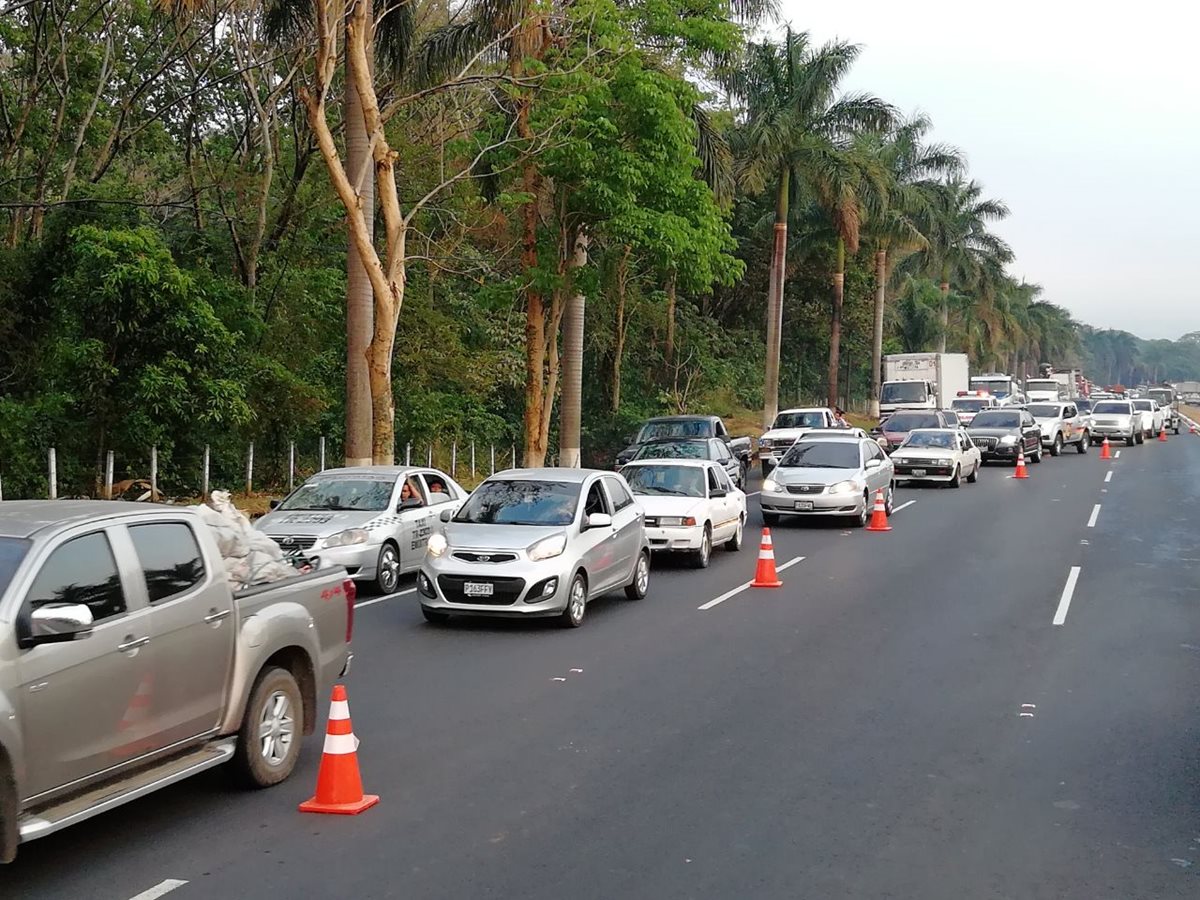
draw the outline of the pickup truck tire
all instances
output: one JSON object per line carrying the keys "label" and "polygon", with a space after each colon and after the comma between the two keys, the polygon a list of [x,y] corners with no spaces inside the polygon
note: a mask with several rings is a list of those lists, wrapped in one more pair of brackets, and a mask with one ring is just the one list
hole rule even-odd
{"label": "pickup truck tire", "polygon": [[1056,457],[1061,455],[1063,447],[1063,439],[1061,433],[1056,435],[1056,436],[1050,450],[1051,456]]}
{"label": "pickup truck tire", "polygon": [[1091,438],[1089,433],[1085,431],[1077,443],[1077,450],[1079,454],[1086,454],[1090,448],[1091,444]]}
{"label": "pickup truck tire", "polygon": [[1127,446],[1133,446],[1138,442],[1137,435],[1132,435],[1126,439]]}
{"label": "pickup truck tire", "polygon": [[298,760],[304,728],[303,700],[299,686],[291,673],[283,668],[269,667],[260,674],[251,692],[239,734],[233,764],[239,779],[250,787],[263,788],[275,785],[289,777]]}
{"label": "pickup truck tire", "polygon": [[12,863],[15,858],[20,841],[17,822],[19,805],[18,794],[12,768],[2,751],[0,751],[0,864]]}

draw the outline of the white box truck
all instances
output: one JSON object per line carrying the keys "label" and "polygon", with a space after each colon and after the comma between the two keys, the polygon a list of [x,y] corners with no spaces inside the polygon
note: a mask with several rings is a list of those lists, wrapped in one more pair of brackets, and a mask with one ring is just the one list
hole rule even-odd
{"label": "white box truck", "polygon": [[1025,383],[1025,394],[1028,402],[1050,402],[1075,399],[1079,393],[1077,385],[1078,370],[1072,369],[1064,371],[1060,371],[1034,378],[1027,379]]}
{"label": "white box truck", "polygon": [[899,410],[946,410],[959,391],[967,391],[969,379],[968,359],[967,354],[909,353],[884,356],[884,379],[881,387],[880,404],[881,415],[888,415]]}

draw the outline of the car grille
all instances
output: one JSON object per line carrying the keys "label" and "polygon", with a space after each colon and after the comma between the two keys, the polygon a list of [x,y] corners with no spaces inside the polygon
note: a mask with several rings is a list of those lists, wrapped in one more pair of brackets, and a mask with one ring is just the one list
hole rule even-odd
{"label": "car grille", "polygon": [[972,441],[976,446],[982,450],[990,450],[995,449],[999,439],[995,437],[980,437],[972,436]]}
{"label": "car grille", "polygon": [[[448,602],[475,605],[493,605],[500,606],[511,605],[517,601],[525,586],[525,580],[521,578],[475,577],[442,574],[438,576],[438,585]],[[474,583],[489,583],[493,585],[493,595],[483,597],[466,595],[464,585],[468,581]]]}
{"label": "car grille", "polygon": [[825,485],[815,484],[801,484],[797,485],[786,485],[787,491],[792,494],[819,494],[825,489]]}
{"label": "car grille", "polygon": [[905,466],[912,467],[937,468],[940,467],[949,467],[951,461],[943,459],[926,459],[906,458]]}
{"label": "car grille", "polygon": [[279,535],[269,535],[269,537],[277,543],[285,554],[287,553],[311,549],[317,541],[316,536],[300,535],[295,536]]}
{"label": "car grille", "polygon": [[454,558],[464,561],[482,563],[497,563],[514,561],[518,558],[515,553],[501,552],[496,552],[492,553],[484,552],[457,551],[452,554]]}

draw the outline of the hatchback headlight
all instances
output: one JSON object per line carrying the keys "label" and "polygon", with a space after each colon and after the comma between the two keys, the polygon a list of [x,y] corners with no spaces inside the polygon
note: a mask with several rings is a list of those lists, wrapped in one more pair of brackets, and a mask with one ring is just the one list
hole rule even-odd
{"label": "hatchback headlight", "polygon": [[438,533],[434,533],[429,538],[427,544],[427,550],[430,556],[435,558],[439,558],[445,554],[449,547],[448,542],[444,534]]}
{"label": "hatchback headlight", "polygon": [[784,490],[783,486],[771,478],[767,478],[764,482],[763,487],[763,491],[766,492],[778,493]]}
{"label": "hatchback headlight", "polygon": [[1018,439],[1015,435],[1005,435],[1000,439],[999,444],[1006,446],[1010,446],[1016,444]]}
{"label": "hatchback headlight", "polygon": [[565,550],[567,542],[566,533],[559,533],[538,541],[527,549],[527,554],[531,560],[538,561],[554,558],[562,554]]}
{"label": "hatchback headlight", "polygon": [[856,493],[859,488],[858,484],[852,480],[846,480],[834,484],[829,487],[828,492],[833,495]]}
{"label": "hatchback headlight", "polygon": [[328,548],[332,548],[362,544],[368,541],[369,536],[367,530],[355,528],[342,531],[330,536],[324,540],[324,547]]}

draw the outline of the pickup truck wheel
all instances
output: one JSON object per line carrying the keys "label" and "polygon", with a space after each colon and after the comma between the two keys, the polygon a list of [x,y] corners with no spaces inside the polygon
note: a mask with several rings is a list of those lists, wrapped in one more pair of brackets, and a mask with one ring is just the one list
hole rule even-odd
{"label": "pickup truck wheel", "polygon": [[303,703],[299,686],[292,674],[283,668],[271,667],[261,673],[252,690],[246,708],[233,762],[238,775],[248,786],[260,788],[272,786],[285,780],[292,772],[298,759],[304,727]]}
{"label": "pickup truck wheel", "polygon": [[1134,446],[1137,442],[1137,436],[1133,434],[1126,440],[1127,446]]}
{"label": "pickup truck wheel", "polygon": [[1077,450],[1079,454],[1086,454],[1090,448],[1091,444],[1090,433],[1084,432],[1077,444]]}
{"label": "pickup truck wheel", "polygon": [[1061,455],[1063,447],[1063,440],[1061,434],[1057,434],[1050,450],[1052,457],[1057,457]]}
{"label": "pickup truck wheel", "polygon": [[708,567],[710,562],[712,545],[712,534],[710,526],[707,523],[704,527],[700,548],[692,553],[690,562],[693,568],[703,569]]}
{"label": "pickup truck wheel", "polygon": [[392,543],[385,543],[380,550],[377,565],[375,587],[381,595],[389,595],[395,592],[398,586],[400,570],[400,560],[397,548]]}

